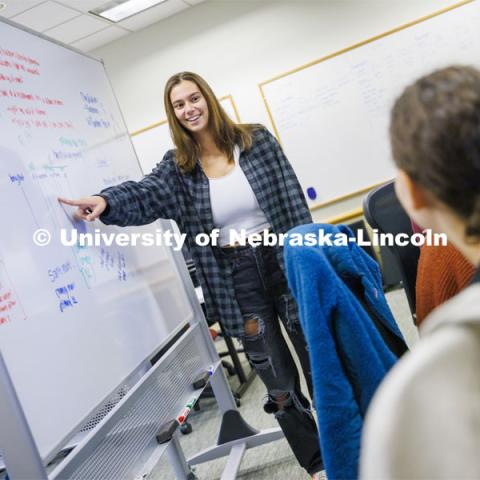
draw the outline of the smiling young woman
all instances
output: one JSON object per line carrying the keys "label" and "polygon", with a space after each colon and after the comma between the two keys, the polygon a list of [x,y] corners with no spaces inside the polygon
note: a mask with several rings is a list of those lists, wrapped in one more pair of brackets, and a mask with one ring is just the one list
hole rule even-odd
{"label": "smiling young woman", "polygon": [[[222,322],[227,334],[240,338],[252,365],[267,388],[267,399],[263,407],[266,412],[274,414],[300,465],[313,475],[323,469],[317,430],[308,401],[301,391],[298,371],[280,327],[282,321],[296,351],[312,397],[311,374],[308,353],[298,317],[298,311],[284,276],[283,249],[278,246],[237,246],[230,241],[230,231],[240,232],[244,229],[248,235],[268,231],[278,234],[285,233],[295,226],[311,222],[311,216],[297,177],[275,138],[262,125],[236,125],[225,113],[210,87],[198,74],[183,72],[170,77],[165,87],[164,102],[172,137],[176,148],[167,152],[153,171],[139,182],[129,181],[102,191],[99,195],[64,202],[78,207],[78,217],[91,221],[99,217],[104,223],[124,226],[148,224],[159,218],[175,219],[181,232],[187,235],[188,252],[196,264],[199,280],[204,293],[208,319]],[[219,245],[198,246],[194,240],[199,233],[210,233],[215,227],[220,230]]]}

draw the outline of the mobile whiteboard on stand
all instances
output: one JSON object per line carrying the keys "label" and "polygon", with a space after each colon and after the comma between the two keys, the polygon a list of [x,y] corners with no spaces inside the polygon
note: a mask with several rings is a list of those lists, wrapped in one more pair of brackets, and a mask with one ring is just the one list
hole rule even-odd
{"label": "mobile whiteboard on stand", "polygon": [[57,196],[77,197],[126,180],[139,180],[141,172],[120,111],[101,62],[4,20],[0,20],[0,127],[2,134],[0,173],[0,206],[3,212],[0,243],[0,448],[11,479],[47,478],[44,466],[67,445],[78,444],[48,477],[55,478],[133,478],[153,459],[168,450],[179,479],[187,477],[189,470],[175,437],[161,447],[156,442],[156,435],[164,423],[179,416],[187,402],[200,393],[192,388],[193,379],[213,365],[212,388],[233,435],[222,436],[224,444],[190,459],[191,464],[232,453],[226,469],[233,477],[245,448],[282,437],[278,429],[264,433],[246,432],[234,428],[241,423],[233,398],[223,374],[202,313],[180,252],[166,247],[124,246],[105,242],[100,246],[83,244],[73,235],[86,234],[108,237],[122,233],[143,233],[155,236],[173,228],[169,220],[145,226],[125,229],[73,221],[72,212],[57,203]]}

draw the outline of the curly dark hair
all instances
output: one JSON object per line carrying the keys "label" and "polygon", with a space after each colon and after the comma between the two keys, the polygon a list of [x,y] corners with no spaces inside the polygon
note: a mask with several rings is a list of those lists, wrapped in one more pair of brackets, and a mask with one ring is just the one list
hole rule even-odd
{"label": "curly dark hair", "polygon": [[465,234],[469,241],[477,243],[480,239],[480,71],[470,66],[452,66],[434,72],[421,78],[407,88],[396,101],[391,114],[390,135],[393,157],[397,166],[404,171],[416,182],[453,210],[466,223]]}

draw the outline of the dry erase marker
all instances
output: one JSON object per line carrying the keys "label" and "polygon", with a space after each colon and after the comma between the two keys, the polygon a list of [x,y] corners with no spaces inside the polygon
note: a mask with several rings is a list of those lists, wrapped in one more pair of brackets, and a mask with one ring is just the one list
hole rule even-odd
{"label": "dry erase marker", "polygon": [[178,422],[181,424],[183,424],[188,416],[191,410],[191,408],[186,407],[183,411],[181,415],[178,418]]}
{"label": "dry erase marker", "polygon": [[186,408],[191,408],[189,409],[193,408],[194,405],[197,399],[197,397],[193,397],[193,399],[189,402],[186,404]]}

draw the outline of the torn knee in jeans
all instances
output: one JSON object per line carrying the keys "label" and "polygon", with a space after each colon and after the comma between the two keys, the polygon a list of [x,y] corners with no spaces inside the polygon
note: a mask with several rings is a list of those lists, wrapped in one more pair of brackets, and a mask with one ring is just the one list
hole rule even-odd
{"label": "torn knee in jeans", "polygon": [[288,392],[284,392],[282,393],[278,393],[272,396],[273,401],[276,403],[278,410],[283,410],[287,407],[291,406],[292,404],[292,400],[291,396]]}
{"label": "torn knee in jeans", "polygon": [[308,404],[304,405],[295,392],[279,391],[273,391],[269,392],[265,410],[269,413],[275,413],[275,416],[280,416],[284,414],[286,410],[293,407],[302,413],[305,413],[312,417],[312,414]]}
{"label": "torn knee in jeans", "polygon": [[244,319],[245,340],[256,340],[264,335],[264,325],[263,321],[259,316],[255,315],[247,315]]}
{"label": "torn knee in jeans", "polygon": [[245,334],[242,340],[250,362],[252,366],[255,370],[265,370],[271,368],[274,374],[275,374],[265,341],[264,337],[265,333],[265,326],[262,318],[254,314],[244,316],[244,328]]}
{"label": "torn knee in jeans", "polygon": [[283,415],[285,409],[292,405],[292,398],[289,392],[278,390],[268,392],[268,394],[264,406],[264,411],[267,413],[274,413],[276,416]]}

